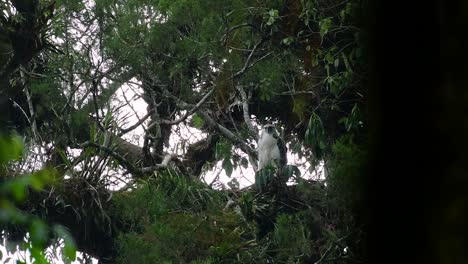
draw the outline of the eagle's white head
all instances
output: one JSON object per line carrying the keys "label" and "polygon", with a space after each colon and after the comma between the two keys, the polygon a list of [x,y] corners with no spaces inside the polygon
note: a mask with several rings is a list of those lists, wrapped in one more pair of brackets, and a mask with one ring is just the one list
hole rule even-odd
{"label": "eagle's white head", "polygon": [[258,143],[257,151],[258,153],[258,170],[262,169],[274,160],[278,160],[283,167],[287,163],[286,156],[286,147],[283,140],[279,136],[277,131],[273,125],[269,124],[264,126],[263,126]]}

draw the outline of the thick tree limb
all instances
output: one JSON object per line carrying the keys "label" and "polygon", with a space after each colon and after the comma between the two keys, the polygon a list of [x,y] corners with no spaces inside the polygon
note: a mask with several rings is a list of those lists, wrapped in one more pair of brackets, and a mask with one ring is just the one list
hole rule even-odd
{"label": "thick tree limb", "polygon": [[225,127],[213,120],[206,112],[202,111],[198,111],[198,114],[212,127],[219,131],[221,134],[235,145],[240,148],[243,152],[247,154],[252,165],[256,170],[256,165],[257,155],[256,151],[246,144],[246,142],[233,133]]}
{"label": "thick tree limb", "polygon": [[[252,165],[256,169],[257,154],[255,150],[250,147],[245,141],[240,138],[235,134],[225,127],[217,122],[206,113],[208,112],[199,110],[197,112],[205,121],[209,126],[220,132],[223,136],[229,140],[235,145],[240,148],[243,152],[247,154]],[[164,95],[171,98],[177,100],[177,104],[180,109],[196,109],[196,105],[190,104],[185,102],[179,98],[177,98],[170,93],[166,90],[164,90]]]}

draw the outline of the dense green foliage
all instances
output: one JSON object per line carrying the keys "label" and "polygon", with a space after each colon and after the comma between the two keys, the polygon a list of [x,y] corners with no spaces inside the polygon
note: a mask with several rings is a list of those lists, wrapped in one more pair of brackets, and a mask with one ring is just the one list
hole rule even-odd
{"label": "dense green foliage", "polygon": [[[120,263],[127,263],[132,260],[141,263],[256,263],[271,259],[285,261],[289,258],[293,260],[305,259],[303,253],[310,256],[310,242],[301,223],[296,223],[286,215],[280,216],[277,228],[271,236],[262,240],[255,240],[255,222],[242,214],[240,208],[225,208],[226,197],[217,192],[180,177],[169,174],[155,180],[151,180],[136,191],[122,194],[117,201],[119,209],[115,211],[124,215],[123,224],[130,226],[130,232],[119,235]],[[239,206],[245,206],[241,201]],[[289,252],[296,255],[289,256]],[[264,203],[264,207],[270,206]]]}
{"label": "dense green foliage", "polygon": [[[116,213],[122,217],[122,224],[128,227],[129,231],[119,235],[119,263],[127,263],[133,260],[142,263],[263,263],[268,260],[274,263],[310,263],[319,259],[321,254],[326,254],[327,259],[333,259],[339,263],[346,262],[357,262],[362,230],[354,220],[355,211],[361,200],[362,191],[359,187],[364,152],[349,139],[342,139],[334,147],[332,163],[334,164],[327,187],[317,183],[300,180],[295,189],[289,193],[285,200],[295,200],[295,208],[289,204],[278,205],[278,198],[265,194],[242,193],[236,200],[236,207],[225,207],[228,197],[222,192],[213,190],[198,182],[174,174],[168,171],[139,184],[136,190],[119,194],[116,198]],[[265,216],[274,218],[274,228],[264,237],[259,239],[258,234],[261,222]]]}
{"label": "dense green foliage", "polygon": [[167,173],[145,183],[136,191],[120,194],[116,201],[118,209],[115,211],[123,216],[123,224],[129,226],[130,232],[120,235],[119,242],[121,255],[119,259],[120,263],[126,263],[133,261],[140,263],[187,263],[205,260],[209,263],[210,259],[217,263],[224,259],[227,263],[235,259],[237,253],[248,245],[248,241],[253,239],[252,232],[248,231],[248,223],[244,223],[241,215],[231,211],[223,211],[225,200],[222,195],[199,184],[184,178]]}
{"label": "dense green foliage", "polygon": [[6,171],[8,167],[8,163],[11,163],[21,159],[24,147],[21,139],[18,135],[0,134],[0,174],[1,178],[0,193],[0,223],[2,226],[13,227],[13,226],[25,228],[29,234],[28,238],[20,245],[22,250],[27,250],[30,254],[29,261],[40,264],[47,264],[51,259],[43,253],[50,238],[49,231],[55,239],[63,239],[63,252],[62,257],[63,261],[69,262],[76,259],[76,246],[69,232],[61,225],[50,226],[37,216],[21,211],[18,207],[27,199],[30,192],[39,192],[47,185],[52,183],[55,172],[51,169],[46,169],[38,171],[29,175],[22,175],[8,179]]}

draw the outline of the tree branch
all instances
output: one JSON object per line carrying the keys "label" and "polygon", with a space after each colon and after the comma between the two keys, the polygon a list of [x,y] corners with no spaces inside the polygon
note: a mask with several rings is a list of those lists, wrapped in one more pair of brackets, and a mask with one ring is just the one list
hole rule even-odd
{"label": "tree branch", "polygon": [[236,87],[239,92],[241,96],[242,105],[243,109],[243,117],[246,124],[248,128],[250,135],[256,140],[258,140],[258,133],[257,129],[253,126],[252,121],[250,117],[249,111],[248,100],[247,96],[243,87],[239,85],[240,86],[236,86]]}
{"label": "tree branch", "polygon": [[246,144],[246,142],[233,133],[225,127],[213,120],[206,112],[202,111],[198,111],[197,113],[212,127],[219,131],[223,136],[229,140],[235,145],[241,149],[242,151],[248,155],[252,165],[255,169],[256,168],[256,164],[257,163],[253,162],[257,160],[257,155],[256,151]]}
{"label": "tree branch", "polygon": [[[223,136],[229,140],[235,145],[239,147],[242,151],[248,155],[251,163],[256,171],[256,167],[257,155],[256,151],[246,144],[246,142],[238,137],[238,136],[225,127],[215,121],[205,112],[207,111],[202,111],[198,110],[197,113],[206,121],[208,125],[220,132]],[[179,98],[176,97],[170,93],[166,90],[164,90],[164,95],[174,99],[177,101],[177,106],[181,109],[196,109],[198,104],[196,105],[190,104],[185,102]],[[212,92],[213,90],[209,91]]]}
{"label": "tree branch", "polygon": [[152,165],[154,166],[145,167],[141,169],[142,173],[148,173],[156,171],[162,169],[167,168],[168,165],[170,161],[177,160],[177,155],[175,154],[166,154],[162,162],[160,164]]}
{"label": "tree branch", "polygon": [[[102,106],[103,102],[107,102],[110,98],[123,84],[127,82],[135,76],[135,74],[131,71],[130,71],[121,75],[121,76],[120,80],[115,81],[111,84],[98,95],[97,94],[96,99],[94,99],[90,100],[87,104],[81,107],[78,111],[87,113],[91,113],[94,109],[94,105],[96,104],[100,107]],[[101,79],[106,76],[102,76],[97,79]]]}
{"label": "tree branch", "polygon": [[120,129],[120,134],[119,132],[118,136],[122,136],[122,135],[127,133],[133,130],[143,123],[154,113],[154,109],[150,110],[145,116],[140,119],[133,125],[125,129]]}
{"label": "tree branch", "polygon": [[206,100],[210,97],[214,90],[214,88],[207,92],[201,100],[189,110],[180,118],[176,120],[169,120],[161,119],[163,120],[158,120],[149,125],[147,129],[149,130],[150,129],[157,125],[161,124],[168,125],[175,125],[181,123],[198,110]]}
{"label": "tree branch", "polygon": [[133,166],[133,164],[112,149],[105,146],[100,145],[96,143],[88,141],[78,145],[82,148],[94,147],[104,152],[110,156],[114,158],[131,173],[133,174],[140,175],[141,171],[136,168],[138,167]]}
{"label": "tree branch", "polygon": [[251,60],[254,54],[257,50],[260,45],[266,40],[262,39],[253,47],[242,69],[235,73],[232,77],[232,79],[234,79],[245,73],[247,69],[248,69],[254,66],[255,64],[264,59],[274,53],[272,52],[270,52],[260,58],[252,63],[250,63]]}

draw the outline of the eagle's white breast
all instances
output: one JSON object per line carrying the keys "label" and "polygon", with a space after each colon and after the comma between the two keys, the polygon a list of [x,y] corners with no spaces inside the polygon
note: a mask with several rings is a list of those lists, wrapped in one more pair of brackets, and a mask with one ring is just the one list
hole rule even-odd
{"label": "eagle's white breast", "polygon": [[273,160],[275,159],[280,160],[280,152],[278,147],[277,140],[270,134],[265,131],[262,131],[262,133],[258,142],[258,148],[257,146],[258,156],[258,170],[261,170]]}

